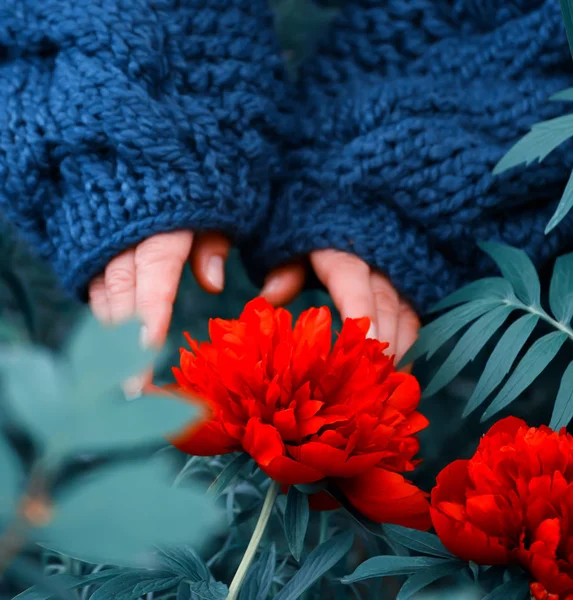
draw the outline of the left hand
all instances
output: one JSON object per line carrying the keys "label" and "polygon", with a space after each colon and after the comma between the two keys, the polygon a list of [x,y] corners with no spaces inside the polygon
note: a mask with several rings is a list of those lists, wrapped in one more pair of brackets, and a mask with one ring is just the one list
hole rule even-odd
{"label": "left hand", "polygon": [[[420,327],[419,318],[410,306],[399,294],[387,277],[369,267],[364,261],[352,254],[330,249],[310,252],[310,262],[318,278],[329,292],[342,318],[359,318],[367,315],[371,321],[369,336],[389,343],[388,353],[397,355],[394,362],[398,363],[417,338]],[[275,305],[288,303],[303,290],[305,271],[301,264],[296,263],[285,266],[275,270],[269,275],[260,294]]]}

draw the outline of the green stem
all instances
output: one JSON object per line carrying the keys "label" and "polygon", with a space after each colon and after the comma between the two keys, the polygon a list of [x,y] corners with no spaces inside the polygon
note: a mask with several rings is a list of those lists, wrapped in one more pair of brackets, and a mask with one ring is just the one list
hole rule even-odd
{"label": "green stem", "polygon": [[280,483],[272,481],[268,489],[262,509],[248,546],[230,586],[228,595],[226,600],[237,600],[239,592],[248,570],[254,558],[263,535],[273,510],[274,505],[280,489]]}

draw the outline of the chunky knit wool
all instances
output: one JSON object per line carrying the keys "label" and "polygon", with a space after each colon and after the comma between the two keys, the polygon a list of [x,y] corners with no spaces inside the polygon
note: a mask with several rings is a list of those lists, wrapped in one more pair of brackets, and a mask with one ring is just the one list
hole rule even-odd
{"label": "chunky knit wool", "polygon": [[537,121],[563,114],[568,106],[547,101],[551,94],[572,84],[572,68],[558,0],[514,0],[502,3],[474,0],[349,0],[318,56],[305,66],[298,81],[303,114],[299,119],[307,139],[295,142],[285,157],[286,169],[271,223],[252,250],[252,264],[274,265],[317,248],[334,248],[355,253],[371,265],[388,274],[396,286],[422,312],[440,298],[468,281],[489,273],[494,265],[477,250],[477,240],[500,240],[525,249],[540,267],[573,244],[573,219],[568,219],[549,237],[543,231],[565,186],[573,161],[570,144],[538,166],[516,169],[506,176],[494,178],[491,173],[497,161]]}
{"label": "chunky knit wool", "polygon": [[572,245],[573,219],[568,218],[548,237],[543,233],[573,165],[572,145],[565,145],[542,163],[495,178],[490,174],[495,163],[534,122],[563,114],[567,106],[547,101],[550,94],[571,85],[572,71],[558,0],[349,0],[316,55],[304,65],[295,85],[286,81],[265,0],[0,0],[0,205],[53,264],[66,286],[78,294],[118,251],[154,233],[180,228],[223,230],[243,248],[252,276],[260,281],[268,269],[314,249],[331,247],[356,253],[374,267],[383,270],[420,311],[464,283],[489,272],[493,265],[477,251],[477,240],[497,239],[525,249],[540,267]]}
{"label": "chunky knit wool", "polygon": [[82,296],[89,281],[114,255],[150,235],[179,228],[218,229],[229,233],[239,243],[250,235],[268,212],[270,180],[279,163],[275,142],[282,121],[277,108],[285,92],[283,66],[273,28],[272,16],[263,0],[0,0],[0,207],[53,265],[66,288]]}

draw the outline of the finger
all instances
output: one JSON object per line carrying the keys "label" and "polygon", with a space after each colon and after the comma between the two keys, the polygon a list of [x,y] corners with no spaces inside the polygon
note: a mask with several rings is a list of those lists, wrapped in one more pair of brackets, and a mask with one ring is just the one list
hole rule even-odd
{"label": "finger", "polygon": [[375,272],[371,276],[370,281],[376,307],[376,317],[378,332],[378,340],[390,343],[386,352],[389,354],[395,354],[397,350],[397,340],[400,299],[398,294],[391,282],[383,275]]}
{"label": "finger", "polygon": [[[415,342],[418,337],[421,324],[417,315],[413,309],[406,302],[401,301],[399,312],[396,359],[397,364],[403,358],[406,353]],[[411,371],[411,365],[407,365],[404,370]]]}
{"label": "finger", "polygon": [[370,318],[371,326],[368,333],[369,337],[378,337],[376,323],[376,310],[373,295],[370,284],[370,267],[355,255],[333,250],[321,250],[312,252],[310,256],[311,263],[319,280],[325,285],[341,315],[342,319],[351,318],[360,318],[366,316]]}
{"label": "finger", "polygon": [[119,323],[134,315],[135,309],[135,265],[134,258],[135,254],[133,249],[129,249],[116,257],[107,265],[105,272],[105,286],[110,312],[112,323]]}
{"label": "finger", "polygon": [[187,231],[178,231],[169,233],[155,235],[139,244],[135,250],[136,288],[135,298],[137,312],[143,322],[145,327],[142,332],[143,342],[148,345],[160,347],[165,341],[170,323],[173,307],[179,284],[183,267],[189,256],[192,244],[193,234]]}
{"label": "finger", "polygon": [[269,274],[266,279],[260,295],[267,299],[271,304],[275,306],[287,304],[293,300],[302,291],[305,278],[305,269],[303,264],[297,262],[276,269]]}
{"label": "finger", "polygon": [[111,313],[107,298],[104,275],[102,274],[93,280],[89,287],[88,294],[90,307],[96,319],[103,323],[107,323],[111,322]]}
{"label": "finger", "polygon": [[191,254],[191,267],[194,275],[198,282],[205,291],[212,293],[218,293],[222,291],[224,287],[225,276],[224,271],[225,264],[230,248],[230,241],[223,235],[216,233],[206,233],[197,236],[193,244],[193,248]]}

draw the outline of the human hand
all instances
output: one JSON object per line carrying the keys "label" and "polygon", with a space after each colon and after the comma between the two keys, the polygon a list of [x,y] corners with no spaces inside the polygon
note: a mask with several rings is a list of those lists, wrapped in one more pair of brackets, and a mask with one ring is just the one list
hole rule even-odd
{"label": "human hand", "polygon": [[[89,287],[89,303],[95,316],[104,323],[118,324],[136,315],[142,320],[141,342],[143,346],[161,347],[165,341],[184,264],[189,260],[194,275],[203,289],[212,293],[221,292],[224,286],[224,267],[230,247],[230,241],[220,234],[210,233],[195,235],[189,231],[181,230],[154,235],[122,253],[110,261],[103,273],[94,279]],[[151,380],[151,372],[133,378],[125,383],[124,388],[127,396],[135,396],[139,394],[143,386]]]}
{"label": "human hand", "polygon": [[[417,315],[407,302],[403,300],[387,277],[369,267],[364,261],[352,254],[329,249],[311,252],[309,257],[311,265],[318,278],[326,287],[343,319],[367,316],[372,320],[369,336],[389,343],[388,352],[396,355],[396,364],[400,361],[407,351],[417,338],[420,327],[420,322]],[[270,302],[275,305],[288,303],[301,291],[304,283],[305,268],[299,263],[287,265],[274,271],[268,277],[261,293]]]}

